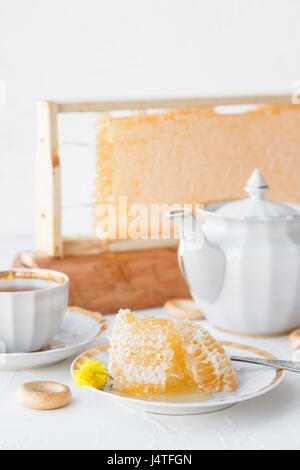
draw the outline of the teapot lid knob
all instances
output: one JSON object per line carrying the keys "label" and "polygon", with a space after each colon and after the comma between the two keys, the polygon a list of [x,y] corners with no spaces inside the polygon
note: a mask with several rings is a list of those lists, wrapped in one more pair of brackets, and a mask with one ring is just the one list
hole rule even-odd
{"label": "teapot lid knob", "polygon": [[248,194],[251,197],[257,199],[262,199],[269,188],[260,170],[259,169],[255,169],[248,180],[246,185],[244,189]]}

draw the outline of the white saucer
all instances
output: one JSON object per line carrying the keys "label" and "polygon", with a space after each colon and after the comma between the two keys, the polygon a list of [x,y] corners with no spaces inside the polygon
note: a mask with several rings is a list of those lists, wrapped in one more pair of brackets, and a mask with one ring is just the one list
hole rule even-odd
{"label": "white saucer", "polygon": [[[201,414],[220,410],[231,406],[239,402],[251,399],[259,396],[268,392],[277,386],[281,381],[283,377],[283,370],[256,365],[236,362],[233,365],[238,374],[238,389],[233,392],[225,392],[213,394],[208,400],[202,401],[182,401],[178,402],[166,401],[153,401],[137,398],[107,390],[100,390],[90,387],[85,387],[102,397],[117,401],[121,404],[140,411],[160,414],[181,415]],[[268,353],[253,347],[230,342],[221,342],[229,355],[249,356],[249,350],[254,357],[275,358]],[[102,348],[95,348],[79,356],[73,363],[71,367],[72,374],[76,362],[85,358],[93,357],[107,365],[108,361],[108,354],[107,350],[98,352]]]}
{"label": "white saucer", "polygon": [[63,360],[72,355],[84,350],[106,327],[106,321],[101,314],[89,311],[76,307],[68,307],[65,313],[62,325],[58,333],[47,347],[40,351],[27,353],[5,353],[0,354],[0,370],[18,370],[48,366]]}

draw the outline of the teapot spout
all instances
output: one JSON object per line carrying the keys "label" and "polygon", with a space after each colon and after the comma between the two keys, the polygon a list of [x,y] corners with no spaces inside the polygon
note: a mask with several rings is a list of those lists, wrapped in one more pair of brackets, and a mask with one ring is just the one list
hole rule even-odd
{"label": "teapot spout", "polygon": [[184,208],[170,210],[166,215],[181,227],[181,242],[178,254],[181,271],[190,288],[191,293],[198,304],[204,303],[213,303],[217,298],[224,282],[225,264],[225,256],[223,250],[208,240],[199,221],[195,217],[190,210]]}
{"label": "teapot spout", "polygon": [[166,216],[174,221],[180,228],[180,236],[182,240],[190,244],[195,245],[199,248],[203,246],[204,240],[204,233],[201,225],[194,215],[190,209],[182,208],[172,209],[167,212]]}

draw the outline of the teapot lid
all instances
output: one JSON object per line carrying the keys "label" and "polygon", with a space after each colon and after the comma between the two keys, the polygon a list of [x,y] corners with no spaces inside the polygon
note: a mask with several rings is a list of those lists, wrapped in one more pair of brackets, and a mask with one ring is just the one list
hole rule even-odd
{"label": "teapot lid", "polygon": [[235,218],[254,218],[256,219],[277,218],[300,215],[300,207],[298,211],[293,205],[272,201],[264,198],[265,193],[268,191],[268,186],[262,174],[259,169],[255,169],[248,180],[244,189],[250,197],[244,199],[218,203],[209,205],[206,209],[225,216]]}

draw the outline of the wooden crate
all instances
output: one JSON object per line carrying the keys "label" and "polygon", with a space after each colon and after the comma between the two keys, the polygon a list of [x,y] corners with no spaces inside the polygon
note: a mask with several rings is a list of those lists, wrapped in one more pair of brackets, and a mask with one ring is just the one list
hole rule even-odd
{"label": "wooden crate", "polygon": [[159,306],[171,297],[188,297],[189,293],[177,265],[177,248],[172,241],[160,240],[154,241],[142,240],[138,241],[126,240],[109,243],[94,238],[78,239],[63,238],[61,230],[61,178],[58,139],[57,118],[59,113],[98,113],[119,110],[178,109],[243,104],[270,104],[274,105],[291,104],[291,97],[287,95],[265,96],[208,97],[141,100],[81,102],[56,102],[42,101],[37,104],[38,118],[36,215],[36,252],[32,253],[25,252],[18,255],[14,262],[15,267],[36,267],[56,269],[70,275],[70,302],[88,309],[101,311],[107,313],[115,311],[122,307],[129,307],[133,309]]}

